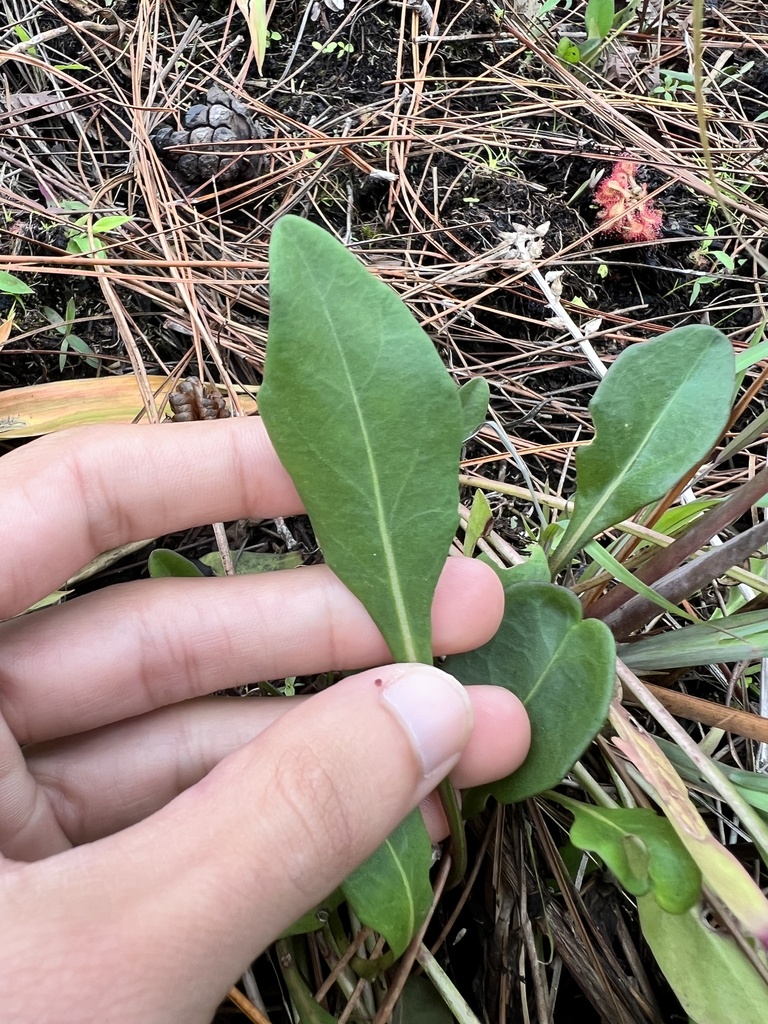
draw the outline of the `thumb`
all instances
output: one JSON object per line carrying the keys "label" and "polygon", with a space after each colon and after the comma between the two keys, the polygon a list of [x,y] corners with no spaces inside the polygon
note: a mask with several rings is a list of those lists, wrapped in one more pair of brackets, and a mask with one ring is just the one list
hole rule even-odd
{"label": "thumb", "polygon": [[[400,664],[349,677],[281,717],[253,741],[223,760],[207,777],[150,818],[114,836],[23,868],[36,875],[32,889],[41,903],[40,933],[30,945],[36,965],[59,933],[78,938],[70,956],[89,947],[100,957],[99,990],[110,997],[103,1007],[94,1005],[94,993],[85,993],[90,1018],[110,1021],[109,1007],[129,1006],[137,1021],[209,1020],[221,996],[254,958],[289,925],[338,886],[455,765],[472,729],[472,709],[464,687],[450,676],[429,666]],[[62,1007],[61,980],[57,980],[57,1009]],[[25,906],[13,908],[24,918]]]}

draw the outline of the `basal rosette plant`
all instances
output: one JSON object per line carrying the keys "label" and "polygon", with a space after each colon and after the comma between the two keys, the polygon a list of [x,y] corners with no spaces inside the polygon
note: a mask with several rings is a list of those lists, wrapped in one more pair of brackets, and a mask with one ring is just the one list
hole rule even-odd
{"label": "basal rosette plant", "polygon": [[[633,671],[768,656],[768,617],[764,611],[739,611],[694,624],[679,602],[726,573],[745,574],[735,566],[768,541],[766,523],[707,551],[707,544],[768,491],[768,469],[697,516],[675,519],[676,538],[658,532],[673,521],[667,498],[717,446],[730,419],[737,369],[729,339],[713,328],[693,325],[623,351],[599,385],[590,405],[596,436],[576,455],[576,492],[562,520],[544,530],[524,563],[509,568],[493,561],[507,596],[504,619],[496,636],[481,649],[447,659],[445,667],[468,685],[487,683],[509,687],[525,702],[532,724],[531,755],[513,776],[463,795],[462,814],[473,816],[491,799],[515,803],[541,794],[573,819],[569,841],[601,862],[636,901],[645,938],[692,1019],[717,1024],[768,1021],[768,963],[760,949],[768,944],[768,904],[755,881],[711,832],[689,797],[687,784],[707,787],[732,807],[764,858],[768,849],[768,829],[758,810],[768,807],[767,787],[749,773],[728,778],[663,711]],[[428,337],[397,296],[328,233],[298,217],[287,216],[276,224],[270,248],[270,326],[260,410],[274,444],[303,501],[328,564],[367,607],[397,660],[431,660],[430,610],[434,588],[457,528],[461,445],[484,419],[489,389],[481,379],[457,388]],[[420,815],[415,812],[343,886],[297,924],[283,943],[286,982],[304,1020],[333,1021],[314,1001],[294,957],[296,936],[319,929],[338,956],[354,940],[354,921],[370,926],[389,947],[378,959],[353,957],[350,964],[362,977],[372,977],[398,958],[426,916],[432,899],[430,843]],[[632,768],[649,794],[648,806],[638,806],[628,787],[608,788],[589,782],[590,803],[554,790],[572,769],[588,777],[579,760],[601,729],[612,742],[600,744],[604,757]],[[677,744],[662,746],[641,729],[617,699],[617,680],[673,734]],[[488,502],[476,493],[462,547],[470,555],[489,520]],[[727,908],[740,942],[710,930],[702,915],[705,898]],[[441,787],[452,830],[451,851],[462,870],[462,835],[452,789]],[[661,614],[675,616],[680,629],[644,636],[646,624]],[[508,486],[474,478],[463,480],[480,492]],[[766,581],[746,574],[755,588],[768,595]],[[642,510],[644,527],[629,521]],[[614,527],[613,540],[595,541]]]}

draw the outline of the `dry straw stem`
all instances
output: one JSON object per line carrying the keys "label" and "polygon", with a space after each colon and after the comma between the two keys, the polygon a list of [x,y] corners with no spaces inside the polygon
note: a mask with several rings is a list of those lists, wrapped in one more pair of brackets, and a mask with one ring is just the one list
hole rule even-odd
{"label": "dry straw stem", "polygon": [[[718,704],[647,682],[644,683],[647,689],[672,715],[763,743],[768,743],[768,720],[756,714]],[[632,698],[628,703],[639,704],[638,699]]]}

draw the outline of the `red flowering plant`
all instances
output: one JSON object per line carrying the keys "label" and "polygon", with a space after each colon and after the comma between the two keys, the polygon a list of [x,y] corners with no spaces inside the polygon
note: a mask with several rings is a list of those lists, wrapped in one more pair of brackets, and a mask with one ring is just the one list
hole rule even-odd
{"label": "red flowering plant", "polygon": [[594,194],[595,201],[601,208],[597,216],[599,221],[608,223],[601,230],[618,236],[625,241],[654,241],[660,237],[662,224],[662,212],[656,208],[652,199],[647,198],[647,188],[645,184],[639,184],[636,179],[637,164],[627,160],[620,160],[614,164],[610,175],[602,180]]}

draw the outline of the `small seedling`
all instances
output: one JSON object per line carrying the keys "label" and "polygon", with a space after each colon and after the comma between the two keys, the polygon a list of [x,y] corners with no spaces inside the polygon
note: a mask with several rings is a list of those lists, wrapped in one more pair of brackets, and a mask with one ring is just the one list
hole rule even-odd
{"label": "small seedling", "polygon": [[624,28],[634,16],[636,4],[631,3],[616,13],[615,0],[589,0],[585,12],[586,41],[578,44],[564,35],[560,40],[556,50],[557,57],[569,64],[582,64],[589,67],[594,65],[604,48],[608,37]]}
{"label": "small seedling", "polygon": [[62,336],[60,346],[59,369],[61,373],[65,369],[68,352],[70,349],[83,355],[87,364],[95,369],[99,367],[99,361],[93,349],[82,339],[71,331],[76,319],[76,310],[74,298],[69,298],[63,319],[52,307],[44,307],[43,312],[46,317],[58,334]]}
{"label": "small seedling", "polygon": [[91,212],[75,220],[69,231],[69,237],[66,248],[68,253],[75,255],[90,255],[101,256],[107,247],[101,237],[133,220],[131,216],[119,215],[101,217],[93,220]]}
{"label": "small seedling", "polygon": [[0,292],[17,298],[24,295],[33,294],[34,290],[21,279],[6,271],[0,271]]}
{"label": "small seedling", "polygon": [[313,40],[311,46],[317,51],[324,54],[336,54],[337,59],[342,59],[344,56],[353,54],[355,48],[351,43],[339,41],[331,41],[323,44],[316,40]]}

